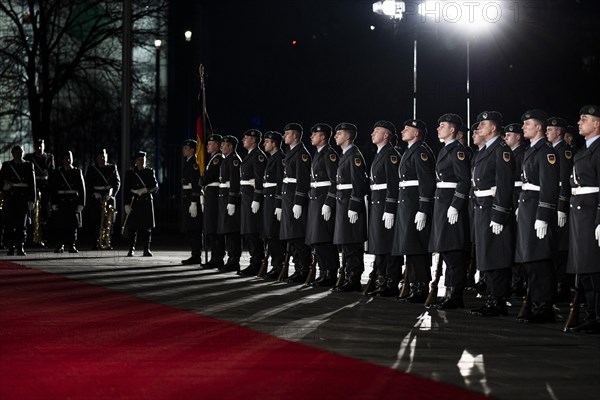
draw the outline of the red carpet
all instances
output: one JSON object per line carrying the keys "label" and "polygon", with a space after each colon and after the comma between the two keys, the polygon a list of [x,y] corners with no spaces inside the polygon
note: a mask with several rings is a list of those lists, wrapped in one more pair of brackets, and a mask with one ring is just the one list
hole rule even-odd
{"label": "red carpet", "polygon": [[483,399],[484,396],[458,388],[272,337],[222,321],[204,317],[146,301],[132,296],[7,262],[0,262],[0,399],[248,399],[382,399],[391,398],[414,399]]}

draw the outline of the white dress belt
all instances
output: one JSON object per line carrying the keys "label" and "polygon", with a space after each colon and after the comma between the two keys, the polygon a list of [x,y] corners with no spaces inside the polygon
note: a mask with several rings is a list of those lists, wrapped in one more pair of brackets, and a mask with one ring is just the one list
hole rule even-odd
{"label": "white dress belt", "polygon": [[210,182],[212,183],[208,183],[205,187],[219,187],[220,183],[218,182]]}
{"label": "white dress belt", "polygon": [[371,191],[386,190],[387,190],[387,183],[382,183],[384,184],[374,184],[370,185],[370,187]]}
{"label": "white dress belt", "polygon": [[186,184],[182,185],[182,189],[186,190],[191,189],[192,189],[192,184],[190,183],[191,184]]}
{"label": "white dress belt", "polygon": [[14,187],[29,187],[29,184],[25,183],[12,183],[11,186]]}
{"label": "white dress belt", "polygon": [[311,182],[310,185],[311,188],[326,187],[330,186],[331,184],[331,182],[329,181],[320,181],[318,182]]}
{"label": "white dress belt", "polygon": [[417,180],[410,180],[406,181],[401,181],[399,182],[399,186],[400,188],[409,187],[414,187],[419,186],[419,181]]}
{"label": "white dress belt", "polygon": [[456,182],[437,182],[436,184],[436,188],[447,189],[456,189],[458,185],[458,183]]}
{"label": "white dress belt", "polygon": [[96,190],[107,190],[112,188],[112,186],[93,186],[93,189]]}
{"label": "white dress belt", "polygon": [[277,185],[277,183],[269,182],[264,182],[263,184],[263,188],[267,188],[276,187]]}
{"label": "white dress belt", "polygon": [[243,186],[250,186],[254,187],[255,185],[255,179],[252,179],[248,180],[240,180],[240,185]]}
{"label": "white dress belt", "polygon": [[230,188],[230,181],[226,181],[228,182],[221,183],[219,184],[219,188]]}
{"label": "white dress belt", "polygon": [[353,185],[351,184],[337,184],[336,189],[339,190],[351,190],[353,187]]}
{"label": "white dress belt", "polygon": [[579,195],[588,194],[599,193],[600,191],[600,187],[576,187],[571,189],[572,196],[573,195]]}
{"label": "white dress belt", "polygon": [[297,179],[295,178],[290,178],[286,177],[283,179],[283,183],[297,183]]}
{"label": "white dress belt", "polygon": [[497,188],[496,187],[492,187],[492,188],[484,190],[474,190],[474,195],[477,197],[494,197],[496,193]]}
{"label": "white dress belt", "polygon": [[540,186],[529,183],[524,183],[522,189],[524,191],[540,191]]}
{"label": "white dress belt", "polygon": [[521,181],[515,181],[514,183],[514,187],[521,187],[523,186],[523,182]]}
{"label": "white dress belt", "polygon": [[60,194],[78,194],[78,191],[76,190],[58,190],[57,193]]}

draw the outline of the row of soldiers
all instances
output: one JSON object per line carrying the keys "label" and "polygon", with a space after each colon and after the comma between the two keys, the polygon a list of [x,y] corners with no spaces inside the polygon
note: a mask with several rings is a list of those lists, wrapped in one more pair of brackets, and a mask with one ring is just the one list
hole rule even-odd
{"label": "row of soldiers", "polygon": [[[3,213],[4,243],[8,249],[7,255],[26,255],[24,247],[28,236],[28,230],[33,234],[35,243],[44,246],[51,230],[55,233],[52,238],[58,243],[54,253],[78,253],[77,244],[78,231],[83,225],[83,210],[87,207],[88,225],[96,238],[92,250],[103,250],[112,249],[111,236],[115,219],[115,197],[121,186],[121,181],[116,165],[108,162],[107,149],[101,148],[95,154],[95,163],[88,166],[84,175],[82,170],[73,165],[73,153],[69,151],[63,152],[60,165],[56,168],[53,154],[45,152],[44,139],[36,141],[36,151],[25,155],[22,147],[18,145],[12,148],[12,160],[3,163],[0,172],[0,181],[3,197]],[[127,216],[126,227],[130,232],[130,256],[133,256],[139,230],[144,243],[144,256],[151,256],[150,247],[151,232],[154,225],[154,212],[152,196],[159,188],[152,169],[146,167],[146,152],[139,152],[134,155],[135,164],[125,177],[126,214],[136,211]]]}
{"label": "row of soldiers", "polygon": [[[483,306],[471,311],[474,315],[491,316],[506,315],[513,274],[525,276],[531,311],[519,320],[534,323],[553,322],[558,270],[578,275],[578,285],[585,291],[588,310],[580,331],[598,331],[600,280],[600,203],[599,198],[600,154],[596,140],[600,134],[600,107],[587,105],[580,112],[579,131],[587,143],[577,155],[563,140],[567,125],[563,118],[550,118],[541,110],[527,111],[520,122],[503,127],[502,115],[494,110],[480,113],[472,130],[474,143],[479,147],[474,153],[455,139],[464,122],[457,114],[444,114],[438,119],[437,135],[445,145],[436,157],[424,140],[428,129],[422,120],[405,120],[400,137],[409,147],[401,153],[392,143],[397,131],[390,121],[375,122],[371,139],[378,149],[369,171],[355,142],[357,126],[344,122],[334,128],[321,122],[311,128],[311,144],[317,149],[312,157],[302,142],[303,127],[295,122],[285,125],[283,133],[246,130],[241,141],[248,154],[241,160],[236,151],[237,137],[212,135],[207,139],[208,163],[201,179],[195,162],[196,142],[188,139],[183,145],[184,165],[183,188],[188,227],[192,233],[192,256],[181,263],[199,265],[203,229],[212,258],[200,266],[252,276],[260,273],[262,261],[270,257],[272,267],[265,278],[281,278],[282,270],[292,256],[296,269],[286,282],[330,287],[339,292],[360,291],[365,251],[376,256],[367,295],[387,297],[398,296],[405,302],[424,303],[429,293],[431,254],[436,252],[446,265],[445,279],[446,293],[434,306],[443,309],[464,308],[463,294],[466,284],[469,240],[474,241],[477,266],[486,283],[489,298]],[[241,240],[242,236],[250,254],[249,266],[240,271]],[[408,289],[402,296],[398,286],[403,276]],[[330,144],[331,135],[342,150],[338,155]],[[310,276],[317,263],[320,273],[316,281]],[[524,136],[530,142],[529,146],[514,144]],[[290,148],[284,156],[281,144]]]}

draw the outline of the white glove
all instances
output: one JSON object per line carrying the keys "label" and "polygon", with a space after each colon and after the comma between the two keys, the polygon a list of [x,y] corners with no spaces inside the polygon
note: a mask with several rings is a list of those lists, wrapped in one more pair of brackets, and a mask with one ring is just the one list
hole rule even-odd
{"label": "white glove", "polygon": [[276,208],[274,214],[276,217],[277,221],[281,221],[282,209],[280,208]]}
{"label": "white glove", "polygon": [[81,213],[84,207],[83,205],[78,205],[77,208],[77,213]]}
{"label": "white glove", "polygon": [[356,211],[348,210],[348,217],[350,224],[353,224],[357,222],[358,218],[358,214]]}
{"label": "white glove", "polygon": [[536,220],[534,224],[534,229],[536,230],[536,234],[539,240],[540,239],[544,239],[547,233],[548,223],[544,221],[540,220]]}
{"label": "white glove", "polygon": [[566,213],[562,211],[558,211],[558,226],[561,228],[565,226],[567,221],[567,215]]}
{"label": "white glove", "polygon": [[56,204],[52,204],[51,207],[52,211],[56,211],[58,210],[58,206]]}
{"label": "white glove", "polygon": [[489,226],[492,228],[492,232],[497,235],[499,235],[503,230],[503,225],[493,221],[491,221]]}
{"label": "white glove", "polygon": [[416,224],[416,228],[418,231],[422,231],[425,227],[427,218],[426,214],[422,212],[417,212],[415,216],[414,223]]}
{"label": "white glove", "polygon": [[125,212],[127,215],[130,214],[131,210],[131,206],[129,205],[125,205],[124,208]]}
{"label": "white glove", "polygon": [[518,209],[519,208],[515,209],[515,219],[518,223]]}
{"label": "white glove", "polygon": [[92,192],[94,193],[92,194],[94,198],[99,200],[102,197],[100,193],[96,192]]}
{"label": "white glove", "polygon": [[253,201],[251,204],[251,210],[253,214],[259,213],[258,212],[260,208],[260,203],[256,201]]}
{"label": "white glove", "polygon": [[236,207],[235,204],[228,203],[226,209],[227,207],[227,212],[229,216],[233,216],[233,215],[235,212]]}
{"label": "white glove", "polygon": [[204,204],[205,198],[204,200],[204,195],[201,195],[200,198],[201,211],[204,212],[204,206],[205,202]]}
{"label": "white glove", "polygon": [[331,213],[332,211],[330,206],[325,204],[322,207],[321,213],[325,221],[329,221],[331,217]]}
{"label": "white glove", "polygon": [[148,192],[148,189],[145,187],[141,188],[137,190],[138,195],[140,195],[140,196]]}
{"label": "white glove", "polygon": [[300,205],[294,205],[292,209],[293,213],[295,219],[299,219],[301,217],[302,213],[302,206]]}
{"label": "white glove", "polygon": [[30,201],[29,203],[28,201],[28,207],[29,211],[32,211],[33,210],[35,206],[34,202]]}
{"label": "white glove", "polygon": [[196,202],[192,202],[190,205],[188,210],[191,217],[193,218],[197,217],[198,213],[197,204]]}
{"label": "white glove", "polygon": [[385,229],[392,229],[394,223],[395,215],[391,213],[384,212],[382,219],[384,222]]}
{"label": "white glove", "polygon": [[600,247],[600,225],[598,225],[595,230],[595,237],[598,242],[598,246]]}
{"label": "white glove", "polygon": [[454,225],[457,222],[459,213],[457,209],[452,206],[450,206],[447,211],[447,218],[450,225]]}

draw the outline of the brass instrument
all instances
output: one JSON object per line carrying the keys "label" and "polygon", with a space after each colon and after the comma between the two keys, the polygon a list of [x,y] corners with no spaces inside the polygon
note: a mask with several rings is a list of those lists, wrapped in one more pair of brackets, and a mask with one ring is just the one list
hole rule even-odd
{"label": "brass instrument", "polygon": [[107,199],[101,202],[101,215],[99,231],[98,235],[97,244],[98,249],[103,250],[111,249],[111,236],[114,218],[116,211],[114,207],[110,202],[110,196],[107,196]]}
{"label": "brass instrument", "polygon": [[43,238],[42,224],[41,215],[41,192],[38,190],[36,193],[36,198],[32,212],[33,233],[32,242],[42,247],[46,246],[45,245]]}

